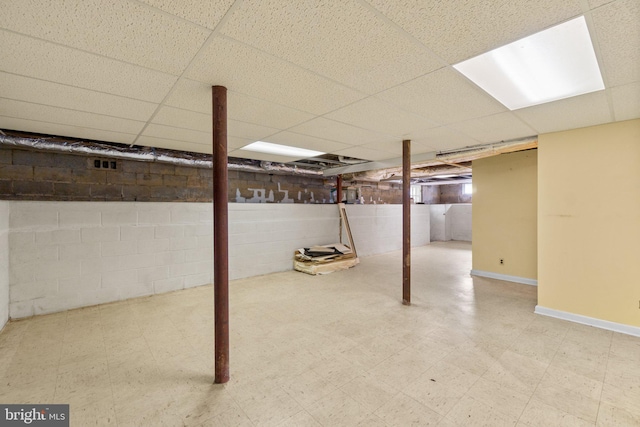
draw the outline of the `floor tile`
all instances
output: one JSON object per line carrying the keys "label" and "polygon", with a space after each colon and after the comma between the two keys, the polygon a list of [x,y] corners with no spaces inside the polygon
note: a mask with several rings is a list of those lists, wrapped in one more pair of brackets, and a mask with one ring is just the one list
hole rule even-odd
{"label": "floor tile", "polygon": [[373,374],[369,373],[365,373],[356,377],[346,384],[341,387],[342,391],[357,402],[369,408],[372,412],[392,399],[398,392],[395,388],[381,381]]}
{"label": "floor tile", "polygon": [[397,252],[363,258],[359,267],[325,276],[311,276],[291,271],[233,281],[230,285],[230,382],[214,385],[212,287],[206,286],[11,322],[0,332],[0,401],[4,403],[71,403],[72,425],[167,426],[404,426],[543,425],[640,425],[640,338],[614,333],[533,314],[537,300],[535,287],[470,276],[471,252],[468,243],[448,242],[413,249],[412,306],[401,305],[397,278],[401,277],[401,254]]}
{"label": "floor tile", "polygon": [[601,402],[599,409],[597,420],[597,426],[619,427],[636,426],[640,425],[640,414],[636,413],[632,413],[627,410],[609,403]]}
{"label": "floor tile", "polygon": [[468,396],[464,396],[447,415],[446,419],[455,425],[464,426],[485,426],[490,427],[515,426],[517,420],[498,411],[493,407],[485,404]]}
{"label": "floor tile", "polygon": [[405,394],[400,393],[376,411],[375,414],[380,418],[389,426],[397,427],[412,426],[435,426],[443,417],[436,412],[431,410]]}
{"label": "floor tile", "polygon": [[585,420],[558,409],[554,407],[541,402],[534,398],[528,404],[518,422],[518,425],[522,424],[531,427],[565,426],[570,427],[583,427],[594,426],[593,422],[589,422]]}
{"label": "floor tile", "polygon": [[517,421],[527,404],[530,396],[520,393],[510,388],[499,385],[481,377],[471,388],[465,395],[472,398],[477,402],[481,403],[504,415],[506,419]]}
{"label": "floor tile", "polygon": [[322,426],[354,426],[360,423],[371,413],[371,409],[365,405],[358,403],[341,390],[337,390],[321,399],[309,408],[309,412]]}
{"label": "floor tile", "polygon": [[535,390],[539,382],[547,370],[548,363],[541,362],[529,357],[507,350],[494,364],[489,367],[487,371],[482,377],[498,384],[502,386],[516,391],[524,395],[530,396]]}

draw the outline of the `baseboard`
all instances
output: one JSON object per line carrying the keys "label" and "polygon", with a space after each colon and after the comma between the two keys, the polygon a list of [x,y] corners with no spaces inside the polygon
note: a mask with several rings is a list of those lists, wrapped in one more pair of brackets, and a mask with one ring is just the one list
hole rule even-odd
{"label": "baseboard", "polygon": [[536,305],[534,313],[556,318],[599,328],[625,334],[640,337],[640,327],[622,324],[581,315],[548,308],[542,306]]}
{"label": "baseboard", "polygon": [[496,273],[479,270],[474,270],[472,269],[470,274],[476,276],[484,277],[489,278],[518,283],[535,286],[537,286],[538,283],[536,279],[533,279],[507,275]]}

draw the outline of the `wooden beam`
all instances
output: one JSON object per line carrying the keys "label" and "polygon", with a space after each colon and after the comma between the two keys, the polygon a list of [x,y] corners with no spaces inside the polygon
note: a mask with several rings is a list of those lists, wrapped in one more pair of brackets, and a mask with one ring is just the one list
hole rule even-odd
{"label": "wooden beam", "polygon": [[468,170],[472,170],[472,168],[471,167],[465,166],[455,163],[442,160],[440,160],[440,163],[455,167],[460,168],[466,169]]}

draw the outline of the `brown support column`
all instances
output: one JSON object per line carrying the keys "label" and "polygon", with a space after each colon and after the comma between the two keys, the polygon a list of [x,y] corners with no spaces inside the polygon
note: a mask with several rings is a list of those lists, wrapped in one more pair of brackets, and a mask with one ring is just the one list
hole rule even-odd
{"label": "brown support column", "polygon": [[214,341],[215,383],[225,383],[229,381],[229,340],[228,317],[228,214],[227,129],[227,116],[226,87],[220,86],[212,86],[213,154],[213,218],[214,261]]}
{"label": "brown support column", "polygon": [[[343,194],[342,189],[342,174],[338,174],[337,177],[336,190],[337,188],[336,195],[336,203],[340,204],[342,201]],[[342,243],[342,231],[343,229],[342,216],[340,216],[339,223],[339,242]]]}
{"label": "brown support column", "polygon": [[410,189],[410,144],[411,140],[403,140],[403,178],[402,182],[403,206],[403,305],[411,305],[411,295],[410,291],[411,283],[411,226],[410,228],[411,216]]}

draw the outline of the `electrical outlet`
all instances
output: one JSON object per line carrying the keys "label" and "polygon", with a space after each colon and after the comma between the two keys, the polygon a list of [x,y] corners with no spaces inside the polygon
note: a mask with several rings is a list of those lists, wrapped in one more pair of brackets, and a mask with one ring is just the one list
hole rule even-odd
{"label": "electrical outlet", "polygon": [[501,258],[500,260],[500,264],[503,265],[504,263],[504,259]]}

